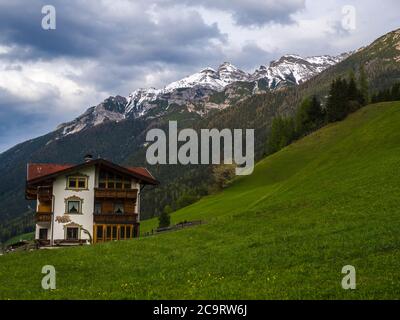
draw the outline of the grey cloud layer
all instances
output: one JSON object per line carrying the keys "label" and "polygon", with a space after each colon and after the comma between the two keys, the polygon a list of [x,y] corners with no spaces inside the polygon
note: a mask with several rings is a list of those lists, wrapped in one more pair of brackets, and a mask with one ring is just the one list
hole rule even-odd
{"label": "grey cloud layer", "polygon": [[187,0],[165,0],[168,4],[175,3],[183,3],[189,6],[202,6],[206,8],[213,8],[231,13],[233,18],[238,25],[249,26],[262,26],[271,23],[280,23],[284,24],[293,23],[291,15],[305,8],[305,0],[265,0],[261,1],[253,0],[199,0],[195,1]]}
{"label": "grey cloud layer", "polygon": [[[170,62],[182,61],[182,57],[187,60],[193,53],[193,48],[202,43],[208,43],[213,39],[225,40],[220,32],[216,24],[212,25],[205,24],[200,15],[193,10],[173,18],[166,16],[154,22],[146,11],[148,7],[145,2],[139,2],[130,8],[129,19],[122,20],[120,16],[109,13],[110,6],[98,1],[88,1],[84,7],[81,1],[74,0],[64,1],[36,1],[28,6],[24,0],[14,0],[12,5],[0,3],[0,39],[3,44],[14,45],[31,48],[28,56],[31,60],[36,57],[47,58],[53,58],[60,55],[82,57],[97,57],[111,55],[121,58],[129,59],[129,63],[140,63],[150,60]],[[40,23],[42,18],[41,9],[44,4],[51,4],[55,6],[57,14],[57,29],[53,31],[45,31],[40,28]],[[179,50],[175,49],[179,46]]]}

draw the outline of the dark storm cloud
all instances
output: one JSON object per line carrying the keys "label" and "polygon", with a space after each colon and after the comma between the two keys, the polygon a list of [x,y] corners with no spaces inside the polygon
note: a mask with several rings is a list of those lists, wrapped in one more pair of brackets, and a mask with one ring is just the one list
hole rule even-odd
{"label": "dark storm cloud", "polygon": [[[11,4],[0,3],[0,43],[15,47],[11,55],[19,54],[20,58],[31,59],[40,58],[49,59],[61,56],[99,58],[111,57],[116,61],[133,63],[145,63],[149,61],[160,61],[168,63],[185,62],[192,58],[194,52],[202,46],[207,47],[211,39],[218,39],[224,42],[224,36],[220,32],[216,24],[212,25],[205,24],[200,15],[193,11],[183,15],[178,15],[173,18],[162,17],[156,22],[152,21],[150,15],[144,11],[148,8],[145,2],[138,1],[130,8],[129,19],[121,19],[119,14],[107,14],[113,2],[107,4],[99,1],[89,1],[82,5],[82,1],[40,1],[30,2],[28,7],[25,0],[14,0]],[[41,8],[49,3],[56,8],[57,25],[56,30],[45,31],[41,27],[41,21],[44,16],[41,12]]]}

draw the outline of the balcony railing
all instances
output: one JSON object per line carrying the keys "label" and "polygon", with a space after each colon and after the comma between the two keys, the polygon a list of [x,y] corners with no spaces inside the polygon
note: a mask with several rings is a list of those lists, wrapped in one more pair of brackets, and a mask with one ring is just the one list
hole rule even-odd
{"label": "balcony railing", "polygon": [[104,189],[96,188],[95,191],[95,197],[98,198],[110,198],[117,199],[115,198],[122,199],[136,199],[137,197],[137,189],[122,190]]}
{"label": "balcony railing", "polygon": [[40,222],[51,222],[52,213],[37,212],[35,215],[35,219],[37,223]]}
{"label": "balcony railing", "polygon": [[41,186],[37,188],[38,197],[39,201],[51,201],[52,199],[52,187],[50,186]]}
{"label": "balcony railing", "polygon": [[94,214],[94,222],[98,224],[132,224],[137,222],[137,214]]}

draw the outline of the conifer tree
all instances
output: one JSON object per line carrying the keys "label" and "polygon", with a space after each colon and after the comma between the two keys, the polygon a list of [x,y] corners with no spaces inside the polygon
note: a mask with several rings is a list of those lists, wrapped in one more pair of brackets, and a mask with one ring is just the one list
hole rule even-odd
{"label": "conifer tree", "polygon": [[346,80],[339,78],[332,82],[327,103],[326,111],[327,121],[330,122],[334,122],[342,120],[346,117],[349,111],[348,108],[348,84]]}
{"label": "conifer tree", "polygon": [[370,102],[369,91],[369,85],[367,76],[364,65],[361,65],[360,68],[360,77],[359,75],[360,88],[363,101],[362,100],[362,105],[366,105]]}
{"label": "conifer tree", "polygon": [[325,115],[322,109],[321,104],[315,95],[310,98],[304,99],[296,115],[296,130],[298,137],[309,133],[319,128],[323,124]]}
{"label": "conifer tree", "polygon": [[170,213],[172,212],[172,208],[168,205],[166,205],[163,211],[159,217],[159,228],[165,228],[170,226]]}

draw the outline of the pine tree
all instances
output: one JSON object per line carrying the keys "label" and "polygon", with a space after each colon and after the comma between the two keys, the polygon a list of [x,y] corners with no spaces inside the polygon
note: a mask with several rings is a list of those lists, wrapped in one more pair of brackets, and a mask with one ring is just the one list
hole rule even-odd
{"label": "pine tree", "polygon": [[309,111],[309,113],[311,120],[314,124],[314,129],[316,129],[323,125],[325,117],[325,114],[322,108],[321,103],[316,95],[313,95],[312,99],[311,100],[311,105]]}
{"label": "pine tree", "polygon": [[358,89],[354,74],[355,73],[351,73],[350,76],[347,91],[348,109],[349,112],[353,112],[357,110],[365,104],[365,100],[361,91]]}
{"label": "pine tree", "polygon": [[348,86],[347,81],[339,78],[332,82],[327,103],[326,110],[326,116],[328,122],[334,122],[342,120],[346,117],[349,111],[348,104]]}
{"label": "pine tree", "polygon": [[296,132],[298,136],[302,136],[307,133],[311,130],[311,123],[312,125],[309,115],[309,110],[311,105],[311,101],[310,98],[305,98],[307,99],[304,99],[299,108],[296,114]]}
{"label": "pine tree", "polygon": [[318,98],[315,95],[310,98],[304,99],[296,115],[296,132],[298,136],[305,135],[319,128],[323,124],[325,116]]}
{"label": "pine tree", "polygon": [[360,65],[360,74],[359,79],[360,87],[362,98],[362,105],[366,105],[370,102],[369,91],[369,85],[367,76],[364,65]]}

